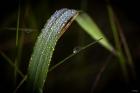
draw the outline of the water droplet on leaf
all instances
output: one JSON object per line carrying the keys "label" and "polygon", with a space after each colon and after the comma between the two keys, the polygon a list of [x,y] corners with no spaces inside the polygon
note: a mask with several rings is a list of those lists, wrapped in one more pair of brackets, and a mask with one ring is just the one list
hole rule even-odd
{"label": "water droplet on leaf", "polygon": [[73,50],[73,52],[74,54],[80,51],[81,47],[75,47]]}

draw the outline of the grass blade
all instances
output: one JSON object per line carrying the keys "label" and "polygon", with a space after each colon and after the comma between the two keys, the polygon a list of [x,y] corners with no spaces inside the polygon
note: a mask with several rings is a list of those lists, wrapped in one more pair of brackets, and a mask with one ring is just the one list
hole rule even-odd
{"label": "grass blade", "polygon": [[20,11],[21,13],[20,4],[20,0],[18,0],[18,4],[19,2],[18,6],[17,19],[16,33],[16,47],[15,54],[16,52],[15,57],[15,68],[14,73],[15,81],[15,85],[16,87],[17,79],[17,69],[19,65],[19,61],[21,56],[20,53],[21,55],[21,48],[22,50],[21,42],[22,38],[19,39],[19,30],[20,16]]}
{"label": "grass blade", "polygon": [[51,71],[55,69],[57,67],[63,63],[67,60],[79,53],[89,47],[95,44],[101,40],[103,38],[100,38],[100,39],[87,45],[83,47],[82,47],[74,53],[71,54],[67,57],[55,65],[50,68],[49,71]]}
{"label": "grass blade", "polygon": [[51,59],[56,43],[61,36],[69,26],[77,15],[78,15],[78,12],[74,10],[65,9],[61,9],[61,10],[55,12],[44,27],[44,28],[40,34],[35,45],[33,53],[30,60],[28,71],[28,82],[30,86],[32,92],[38,93],[42,93],[43,92],[43,88],[45,81],[48,72],[49,66]]}
{"label": "grass blade", "polygon": [[96,40],[97,40],[102,37],[103,39],[98,42],[105,47],[105,48],[114,53],[114,50],[111,44],[109,43],[107,39],[98,27],[94,21],[93,22],[89,15],[86,14],[86,13],[82,13],[78,16],[77,16],[76,20],[79,25],[93,38]]}
{"label": "grass blade", "polygon": [[100,80],[103,73],[106,69],[109,64],[110,61],[112,57],[112,54],[109,54],[107,58],[102,66],[95,79],[92,86],[91,91],[90,93],[94,93],[95,90],[98,84],[99,80]]}
{"label": "grass blade", "polygon": [[18,42],[19,38],[19,27],[20,15],[20,0],[19,1],[18,8],[17,21],[16,36],[16,46],[18,46],[19,40]]}
{"label": "grass blade", "polygon": [[27,79],[27,75],[26,74],[17,86],[13,93],[17,93],[17,91],[23,84]]}
{"label": "grass blade", "polygon": [[108,11],[109,19],[112,31],[114,38],[116,49],[117,53],[116,57],[117,56],[121,66],[124,77],[127,82],[128,80],[128,73],[126,65],[126,61],[124,55],[122,51],[121,44],[118,32],[117,27],[115,22],[116,22],[113,11],[110,5],[107,6]]}
{"label": "grass blade", "polygon": [[24,74],[20,71],[19,67],[18,69],[16,65],[15,67],[15,65],[9,57],[7,56],[0,50],[0,54],[10,65],[11,66],[15,69],[16,69],[16,72],[22,77],[24,77]]}
{"label": "grass blade", "polygon": [[[124,35],[123,35],[121,27],[118,21],[116,16],[115,15],[111,6],[109,5],[107,6],[110,22],[111,26],[115,42],[116,46],[116,51],[117,49],[118,54],[117,56],[119,60],[122,67],[123,72],[127,80],[128,74],[127,76],[128,72],[126,67],[127,65],[126,60],[129,60],[128,61],[128,65],[129,65],[132,72],[133,77],[135,78],[135,74],[134,67],[132,59],[130,52],[128,48],[128,46],[125,39]],[[122,48],[121,46],[121,42],[123,45],[125,53],[124,54]],[[126,52],[127,59],[125,57],[124,55]]]}

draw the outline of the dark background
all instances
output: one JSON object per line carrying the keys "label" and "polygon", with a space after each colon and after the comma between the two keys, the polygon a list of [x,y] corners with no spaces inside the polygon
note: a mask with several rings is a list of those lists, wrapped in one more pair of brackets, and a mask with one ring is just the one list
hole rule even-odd
{"label": "dark background", "polygon": [[[49,93],[102,93],[106,92],[111,93],[132,93],[139,92],[139,72],[140,50],[140,13],[139,15],[140,9],[140,5],[139,0],[107,0],[113,8],[122,28],[134,61],[135,69],[137,75],[137,79],[132,79],[131,74],[129,82],[126,82],[123,77],[120,65],[117,61],[116,57],[114,56],[108,51],[98,44],[85,50],[76,56],[73,57],[57,68],[51,72],[49,72],[44,89],[44,92]],[[30,28],[34,31],[20,31],[20,37],[22,37],[22,49],[21,58],[20,62],[19,67],[24,74],[28,73],[27,72],[28,62],[37,36],[40,32],[46,21],[56,10],[63,8],[68,8],[73,9],[82,10],[88,13],[101,29],[108,38],[110,42],[114,45],[113,38],[109,22],[106,5],[109,4],[104,0],[20,0],[20,9],[21,7],[20,16],[20,28]],[[15,51],[15,44],[16,30],[11,30],[7,28],[16,28],[17,20],[17,13],[19,4],[19,0],[0,0],[0,50],[7,55],[13,62],[16,54]],[[86,45],[94,40],[87,35],[80,27],[75,21],[72,25],[59,41],[56,48],[52,61],[51,66],[57,63],[62,60],[70,54],[72,53],[73,49],[78,46],[82,46]],[[4,58],[0,55],[0,93],[11,93],[22,78],[18,76],[17,84],[14,84],[14,70]],[[100,79],[96,86],[95,85],[96,79],[99,74],[100,70],[101,70],[108,59],[110,60],[105,70],[102,74]],[[25,84],[24,83],[18,91],[20,93],[24,91]],[[109,58],[110,54],[113,57]]]}

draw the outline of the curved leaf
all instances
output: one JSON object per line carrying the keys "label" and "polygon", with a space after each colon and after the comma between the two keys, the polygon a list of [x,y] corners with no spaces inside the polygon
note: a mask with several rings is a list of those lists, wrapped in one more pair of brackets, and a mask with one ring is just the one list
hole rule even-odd
{"label": "curved leaf", "polygon": [[28,82],[32,91],[33,92],[37,93],[41,93],[44,91],[42,91],[45,81],[45,80],[47,76],[49,66],[52,56],[56,43],[60,37],[72,22],[77,15],[78,15],[78,11],[74,10],[66,9],[62,9],[60,10],[55,12],[47,22],[39,36],[35,45],[33,53],[30,60],[28,71]]}

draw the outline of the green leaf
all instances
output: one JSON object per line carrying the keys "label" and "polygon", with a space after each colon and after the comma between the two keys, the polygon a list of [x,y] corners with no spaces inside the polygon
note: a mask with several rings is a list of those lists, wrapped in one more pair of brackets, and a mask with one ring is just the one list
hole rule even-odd
{"label": "green leaf", "polygon": [[92,21],[92,20],[88,14],[82,12],[81,14],[76,17],[76,20],[79,25],[93,38],[96,40],[100,39],[98,38],[104,38],[98,42],[100,43],[100,44],[110,51],[114,53],[114,49],[111,44],[110,44],[105,36],[98,27],[94,21]]}
{"label": "green leaf", "polygon": [[50,63],[52,56],[56,43],[60,37],[65,31],[72,22],[77,15],[78,15],[78,11],[74,10],[66,9],[62,9],[60,10],[55,12],[47,22],[39,36],[36,42],[33,53],[30,60],[28,71],[28,81],[29,87],[30,87],[32,92],[38,93],[42,93],[43,92],[43,88],[47,75]]}

